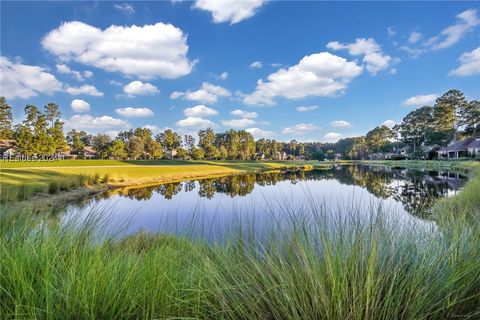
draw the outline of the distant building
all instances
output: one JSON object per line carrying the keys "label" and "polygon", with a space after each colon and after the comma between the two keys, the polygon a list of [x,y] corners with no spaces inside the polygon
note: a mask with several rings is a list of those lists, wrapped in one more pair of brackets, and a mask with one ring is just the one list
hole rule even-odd
{"label": "distant building", "polygon": [[90,159],[99,157],[98,156],[98,155],[94,149],[93,147],[89,146],[85,146],[84,148],[83,155],[85,159]]}
{"label": "distant building", "polygon": [[453,141],[446,147],[441,148],[437,151],[438,155],[438,158],[456,159],[462,157],[473,156],[480,153],[480,138],[469,138],[459,141]]}
{"label": "distant building", "polygon": [[15,140],[0,140],[0,156],[4,157],[4,155],[12,156],[15,152],[14,148],[15,146]]}

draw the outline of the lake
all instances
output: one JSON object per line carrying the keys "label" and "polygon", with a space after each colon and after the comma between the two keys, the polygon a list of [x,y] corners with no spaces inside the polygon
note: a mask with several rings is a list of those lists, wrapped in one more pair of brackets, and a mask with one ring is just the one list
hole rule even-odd
{"label": "lake", "polygon": [[467,181],[466,176],[453,172],[360,165],[339,165],[329,169],[306,171],[253,173],[206,179],[115,190],[70,205],[62,217],[63,221],[70,221],[72,217],[83,219],[107,215],[109,221],[104,227],[118,232],[118,225],[122,226],[121,235],[127,235],[142,231],[156,233],[166,233],[211,239],[221,239],[226,233],[241,230],[261,237],[269,229],[283,228],[297,221],[308,222],[314,215],[320,215],[325,224],[347,222],[346,217],[367,221],[378,218],[379,214],[387,220],[399,226],[412,224],[421,229],[436,228],[430,213],[431,206],[438,198],[447,197],[458,193]]}

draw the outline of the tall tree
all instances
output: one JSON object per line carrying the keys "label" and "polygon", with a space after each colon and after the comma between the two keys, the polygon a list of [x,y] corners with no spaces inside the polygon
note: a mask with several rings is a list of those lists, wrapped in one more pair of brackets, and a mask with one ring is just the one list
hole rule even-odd
{"label": "tall tree", "polygon": [[143,154],[144,150],[145,142],[142,137],[134,136],[129,139],[127,146],[128,153],[129,157],[135,160],[141,156]]}
{"label": "tall tree", "polygon": [[115,139],[111,144],[108,150],[110,156],[117,160],[119,159],[123,159],[126,155],[125,144],[124,142],[118,139]]}
{"label": "tall tree", "polygon": [[480,100],[473,100],[465,104],[464,108],[462,108],[461,113],[461,125],[465,126],[465,130],[467,134],[479,137],[480,133]]}
{"label": "tall tree", "polygon": [[170,129],[168,129],[161,133],[160,133],[155,137],[156,141],[160,143],[164,149],[168,151],[172,154],[172,151],[181,146],[182,141],[181,136],[177,134],[177,133]]}
{"label": "tall tree", "polygon": [[93,142],[93,147],[97,153],[100,158],[103,159],[107,158],[110,152],[110,144],[111,140],[109,136],[105,134],[99,134],[94,137]]}
{"label": "tall tree", "polygon": [[12,128],[13,123],[12,108],[6,101],[5,97],[0,97],[0,139],[13,139],[14,135],[14,132]]}
{"label": "tall tree", "polygon": [[455,90],[450,90],[437,99],[434,108],[434,112],[435,126],[437,130],[449,133],[452,138],[456,141],[457,135],[457,130],[461,122],[461,113],[463,108],[465,108],[466,101],[462,92]]}

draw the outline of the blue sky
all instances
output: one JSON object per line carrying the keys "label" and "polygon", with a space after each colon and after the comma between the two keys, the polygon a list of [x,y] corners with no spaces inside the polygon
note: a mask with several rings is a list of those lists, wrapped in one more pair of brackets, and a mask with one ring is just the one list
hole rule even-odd
{"label": "blue sky", "polygon": [[361,134],[386,121],[390,126],[416,107],[433,102],[436,96],[453,87],[462,90],[469,99],[478,99],[480,90],[480,6],[475,2],[281,2],[257,0],[241,1],[199,0],[195,2],[180,1],[168,2],[1,2],[1,92],[13,106],[15,121],[21,121],[25,104],[41,106],[52,101],[60,105],[66,127],[113,134],[130,127],[147,126],[155,131],[170,127],[184,134],[212,125],[216,131],[245,128],[256,136],[282,140],[329,141]]}

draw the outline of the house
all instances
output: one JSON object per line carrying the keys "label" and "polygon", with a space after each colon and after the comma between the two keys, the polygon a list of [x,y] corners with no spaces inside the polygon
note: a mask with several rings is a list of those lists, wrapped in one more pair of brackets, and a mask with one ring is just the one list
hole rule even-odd
{"label": "house", "polygon": [[96,158],[98,156],[96,152],[93,148],[94,147],[89,146],[85,146],[84,148],[83,155],[85,159],[89,159]]}
{"label": "house", "polygon": [[441,148],[437,151],[439,158],[456,159],[462,157],[473,156],[480,152],[480,138],[469,138],[459,141],[452,141],[448,146]]}
{"label": "house", "polygon": [[434,145],[428,146],[424,145],[422,146],[422,150],[424,155],[424,159],[430,160],[435,158],[439,149],[441,148],[439,145],[435,144]]}
{"label": "house", "polygon": [[15,140],[8,140],[4,139],[6,140],[0,140],[0,156],[4,157],[4,154],[9,155],[13,155],[14,152]]}

